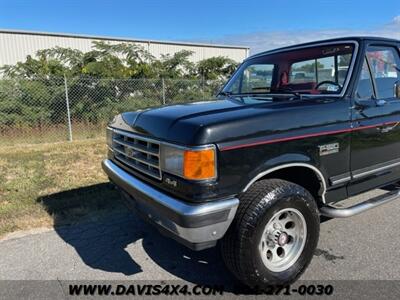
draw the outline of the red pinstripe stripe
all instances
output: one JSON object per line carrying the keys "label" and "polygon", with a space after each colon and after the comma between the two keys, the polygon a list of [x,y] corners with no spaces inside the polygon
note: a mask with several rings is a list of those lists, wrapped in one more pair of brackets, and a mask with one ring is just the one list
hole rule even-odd
{"label": "red pinstripe stripe", "polygon": [[343,129],[341,130],[327,131],[316,133],[302,135],[290,137],[282,138],[278,138],[265,141],[254,142],[252,143],[229,146],[221,148],[221,151],[226,151],[235,149],[251,147],[253,146],[270,144],[289,141],[301,139],[326,135],[330,135],[351,132],[366,129],[379,127],[382,126],[386,126],[399,123],[400,122],[388,122],[386,123],[376,124],[374,125],[362,126],[354,128]]}

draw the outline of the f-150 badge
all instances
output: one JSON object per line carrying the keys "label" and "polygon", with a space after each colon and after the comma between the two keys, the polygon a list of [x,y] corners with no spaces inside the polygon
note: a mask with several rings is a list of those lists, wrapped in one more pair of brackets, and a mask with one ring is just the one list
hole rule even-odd
{"label": "f-150 badge", "polygon": [[319,147],[319,152],[320,156],[322,156],[337,153],[339,152],[339,143],[332,143],[334,144],[329,144],[317,146]]}

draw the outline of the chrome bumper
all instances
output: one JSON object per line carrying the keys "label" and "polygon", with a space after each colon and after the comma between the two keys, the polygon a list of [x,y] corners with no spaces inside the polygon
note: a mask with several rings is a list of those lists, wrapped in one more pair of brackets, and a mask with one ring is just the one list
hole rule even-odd
{"label": "chrome bumper", "polygon": [[167,195],[129,174],[110,160],[107,159],[102,162],[103,169],[113,183],[117,185],[135,209],[138,212],[157,227],[162,233],[166,234],[192,249],[196,250],[200,250],[214,246],[218,239],[222,238],[234,218],[239,202],[238,198],[232,198],[221,200],[213,201],[201,204],[191,204]]}

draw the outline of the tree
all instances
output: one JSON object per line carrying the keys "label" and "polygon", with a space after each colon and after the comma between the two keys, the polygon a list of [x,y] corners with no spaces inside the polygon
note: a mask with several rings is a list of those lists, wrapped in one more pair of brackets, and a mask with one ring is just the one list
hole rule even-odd
{"label": "tree", "polygon": [[195,66],[189,59],[193,52],[186,50],[182,50],[173,54],[163,54],[160,59],[153,61],[151,66],[155,74],[155,78],[161,78],[176,79],[181,78],[188,79],[193,78],[195,71]]}
{"label": "tree", "polygon": [[197,71],[200,76],[206,80],[214,80],[228,77],[237,67],[237,63],[231,59],[225,57],[219,56],[217,57],[213,57],[199,61],[197,64]]}
{"label": "tree", "polygon": [[172,54],[166,54],[157,59],[141,46],[131,43],[126,43],[112,44],[101,41],[95,41],[92,46],[92,50],[85,53],[79,50],[68,48],[56,47],[49,49],[38,50],[35,57],[28,55],[24,62],[19,62],[15,65],[4,66],[2,70],[6,77],[17,78],[47,78],[50,76],[57,76],[78,77],[87,76],[97,78],[116,78],[120,79],[131,78],[159,78],[176,79],[180,78],[187,79],[201,78],[207,80],[224,79],[230,75],[238,65],[232,60],[222,56],[205,59],[195,64],[191,61],[192,51],[183,50]]}
{"label": "tree", "polygon": [[[38,51],[35,56],[27,56],[26,60],[11,66],[2,67],[4,78],[0,82],[2,87],[10,87],[0,92],[0,123],[12,127],[17,125],[42,127],[47,124],[66,124],[64,76],[67,80],[72,121],[97,123],[102,122],[121,110],[141,108],[159,104],[165,101],[169,103],[209,98],[217,88],[211,85],[215,79],[224,79],[231,74],[236,67],[235,62],[225,57],[218,57],[202,60],[196,64],[191,60],[192,52],[184,50],[156,58],[141,46],[131,43],[112,44],[101,41],[93,43],[91,51],[83,52],[75,49],[58,47]],[[206,86],[205,81],[211,81]]]}

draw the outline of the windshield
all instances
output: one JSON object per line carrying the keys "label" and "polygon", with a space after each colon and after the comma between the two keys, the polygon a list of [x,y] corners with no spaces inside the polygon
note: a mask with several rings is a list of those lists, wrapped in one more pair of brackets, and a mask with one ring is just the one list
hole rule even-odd
{"label": "windshield", "polygon": [[347,77],[353,54],[354,44],[338,44],[336,45],[330,45],[311,47],[259,56],[244,62],[235,73],[222,92],[226,94],[236,95],[241,94],[295,93],[310,94],[339,94],[342,90]]}

